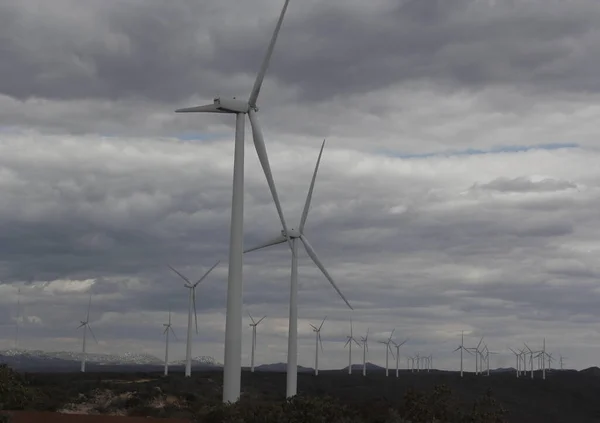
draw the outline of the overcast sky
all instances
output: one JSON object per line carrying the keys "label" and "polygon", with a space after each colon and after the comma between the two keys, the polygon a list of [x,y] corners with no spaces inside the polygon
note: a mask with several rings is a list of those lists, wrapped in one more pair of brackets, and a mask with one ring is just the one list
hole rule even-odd
{"label": "overcast sky", "polygon": [[[600,133],[600,4],[595,0],[292,0],[259,100],[260,117],[277,187],[289,225],[297,225],[321,142],[327,140],[305,233],[355,310],[351,312],[301,249],[299,275],[299,365],[313,366],[315,341],[309,325],[329,316],[322,331],[325,352],[319,359],[325,369],[348,365],[343,345],[353,318],[356,337],[371,329],[369,361],[385,364],[385,348],[378,343],[396,327],[397,341],[409,337],[403,353],[434,354],[434,367],[458,370],[460,331],[464,329],[466,346],[474,346],[483,335],[491,351],[503,352],[492,359],[492,366],[515,365],[507,346],[540,348],[545,336],[548,351],[566,356],[569,368],[595,366],[600,352],[600,151],[596,142]],[[283,0],[180,0],[172,3],[155,0],[0,0],[0,348],[12,347],[18,287],[22,305],[21,348],[79,351],[81,332],[75,329],[84,317],[89,291],[94,292],[90,322],[100,343],[89,348],[96,352],[144,352],[163,357],[162,327],[171,306],[179,342],[172,345],[171,357],[183,359],[188,291],[166,265],[172,264],[191,278],[198,278],[219,258],[222,264],[198,287],[199,334],[194,337],[193,353],[223,360],[234,119],[231,115],[175,115],[175,108],[211,103],[213,96],[248,96]],[[257,316],[268,315],[258,328],[257,363],[286,362],[290,254],[284,245],[246,255],[244,266],[244,308]],[[250,246],[279,233],[280,223],[246,126],[245,246]],[[244,320],[243,364],[249,364],[251,330]]]}

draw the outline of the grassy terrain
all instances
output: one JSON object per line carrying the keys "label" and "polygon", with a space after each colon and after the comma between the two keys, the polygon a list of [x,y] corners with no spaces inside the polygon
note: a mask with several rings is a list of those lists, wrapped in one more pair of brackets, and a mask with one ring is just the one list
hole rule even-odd
{"label": "grassy terrain", "polygon": [[553,371],[547,375],[547,380],[524,378],[516,379],[513,373],[494,374],[488,377],[466,374],[463,380],[454,372],[412,373],[402,372],[399,379],[376,372],[364,378],[361,374],[348,375],[340,371],[322,371],[317,377],[307,374],[298,374],[299,396],[292,401],[285,401],[285,373],[243,373],[241,401],[233,407],[221,405],[222,372],[199,372],[186,379],[180,373],[165,377],[153,373],[17,374],[0,366],[0,404],[5,409],[29,409],[81,413],[187,418],[202,422],[301,422],[305,423],[396,422],[513,422],[517,423],[554,422],[600,422],[600,403],[595,399],[600,391],[600,377],[590,373]]}

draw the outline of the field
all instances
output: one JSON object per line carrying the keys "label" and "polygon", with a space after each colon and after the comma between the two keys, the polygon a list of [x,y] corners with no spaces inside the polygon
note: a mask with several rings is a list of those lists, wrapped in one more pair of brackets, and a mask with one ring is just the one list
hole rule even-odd
{"label": "field", "polygon": [[[537,371],[533,380],[524,377],[516,379],[514,373],[496,373],[488,377],[468,374],[462,379],[455,372],[401,373],[399,378],[379,372],[364,377],[360,374],[349,375],[341,371],[322,371],[317,377],[307,374],[298,374],[299,399],[291,402],[284,401],[285,373],[243,373],[242,400],[234,408],[220,405],[222,372],[198,372],[186,379],[180,373],[165,377],[155,373],[44,373],[20,375],[2,367],[0,382],[0,404],[6,409],[20,409],[80,414],[97,414],[119,416],[146,416],[203,422],[338,422],[498,422],[532,423],[575,422],[600,422],[600,403],[596,400],[600,391],[600,378],[596,372],[555,371],[548,373],[545,382]],[[12,416],[14,423],[56,419],[17,413]]]}

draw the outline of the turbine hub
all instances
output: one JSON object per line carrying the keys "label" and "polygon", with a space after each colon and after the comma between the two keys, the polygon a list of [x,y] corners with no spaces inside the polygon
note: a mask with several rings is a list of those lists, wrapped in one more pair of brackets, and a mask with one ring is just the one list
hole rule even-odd
{"label": "turbine hub", "polygon": [[[288,237],[293,239],[296,238],[300,238],[301,234],[300,234],[299,230],[298,230],[294,228],[290,228],[288,231]],[[284,235],[285,235],[285,233],[282,229],[281,233]]]}

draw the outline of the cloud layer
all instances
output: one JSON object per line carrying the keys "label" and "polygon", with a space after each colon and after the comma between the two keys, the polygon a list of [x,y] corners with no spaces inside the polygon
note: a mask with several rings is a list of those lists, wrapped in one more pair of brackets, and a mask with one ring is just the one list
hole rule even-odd
{"label": "cloud layer", "polygon": [[[458,357],[452,354],[463,329],[471,344],[484,334],[491,350],[504,351],[523,342],[539,347],[545,335],[549,350],[568,356],[570,367],[590,366],[597,354],[598,250],[599,154],[597,149],[600,87],[597,71],[600,9],[593,0],[438,1],[430,0],[328,2],[292,0],[259,102],[269,155],[288,221],[298,222],[321,140],[328,139],[305,232],[356,311],[351,313],[303,252],[300,261],[300,364],[312,365],[314,344],[309,324],[329,316],[322,333],[326,351],[321,361],[326,368],[346,366],[342,346],[352,317],[357,334],[370,328],[373,340],[386,337],[395,326],[399,338],[410,337],[405,353],[433,353],[436,367],[458,368]],[[0,188],[3,200],[0,206],[0,339],[7,348],[13,340],[17,288],[21,286],[22,316],[21,345],[31,348],[78,350],[77,322],[83,317],[89,290],[94,292],[92,323],[101,344],[93,348],[108,352],[131,350],[162,354],[161,328],[171,307],[180,340],[185,333],[187,292],[167,263],[195,279],[220,258],[222,263],[198,289],[199,326],[194,353],[222,358],[231,182],[233,119],[229,116],[175,115],[174,108],[210,102],[214,96],[245,96],[249,92],[282,1],[183,1],[167,5],[154,1],[71,1],[0,1]],[[245,306],[254,315],[268,315],[259,328],[258,362],[285,361],[290,257],[286,247],[274,247],[245,257]],[[277,216],[252,146],[246,145],[245,243],[249,246],[278,233]],[[382,363],[385,351],[373,345],[370,360]],[[249,362],[250,327],[244,333],[244,361]],[[501,354],[495,365],[513,365],[512,356]],[[182,343],[174,345],[173,357],[183,357]]]}

